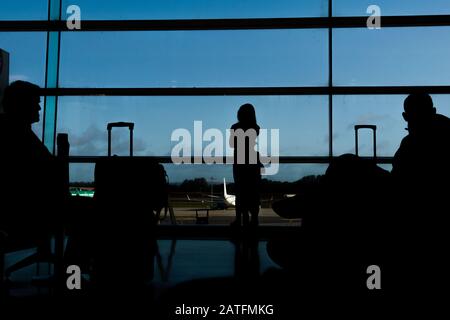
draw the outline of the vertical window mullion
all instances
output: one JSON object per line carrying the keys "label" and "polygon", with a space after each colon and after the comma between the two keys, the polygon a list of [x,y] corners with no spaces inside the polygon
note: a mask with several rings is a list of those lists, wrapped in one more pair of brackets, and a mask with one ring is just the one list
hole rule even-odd
{"label": "vertical window mullion", "polygon": [[329,78],[328,87],[329,91],[328,95],[329,99],[329,154],[330,158],[333,157],[333,97],[332,93],[333,83],[333,52],[332,48],[333,44],[332,37],[333,33],[332,20],[332,0],[328,0],[328,59],[328,68]]}
{"label": "vertical window mullion", "polygon": [[[59,76],[60,45],[61,35],[61,31],[47,31],[47,42],[46,65],[45,88],[58,88]],[[43,136],[42,138],[43,142],[52,153],[55,154],[56,119],[57,115],[58,96],[46,96],[44,99]],[[62,0],[49,0],[49,4],[48,21],[56,21],[61,20],[61,6]]]}

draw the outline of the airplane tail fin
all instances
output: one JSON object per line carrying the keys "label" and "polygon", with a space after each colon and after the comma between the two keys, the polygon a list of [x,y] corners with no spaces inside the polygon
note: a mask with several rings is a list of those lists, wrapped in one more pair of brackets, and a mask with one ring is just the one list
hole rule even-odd
{"label": "airplane tail fin", "polygon": [[225,178],[223,179],[224,183],[224,197],[227,198],[228,194],[227,195],[226,182]]}

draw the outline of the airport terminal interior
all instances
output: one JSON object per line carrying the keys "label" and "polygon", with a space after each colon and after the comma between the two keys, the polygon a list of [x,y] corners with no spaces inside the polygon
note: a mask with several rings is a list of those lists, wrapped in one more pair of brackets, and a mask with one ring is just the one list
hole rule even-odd
{"label": "airport terminal interior", "polygon": [[[147,319],[296,319],[304,311],[330,312],[335,304],[344,310],[352,299],[362,299],[361,306],[387,305],[386,296],[407,289],[412,275],[399,270],[415,256],[429,277],[415,284],[422,289],[438,283],[444,269],[447,217],[438,213],[445,204],[447,187],[439,187],[450,175],[450,2],[446,0],[214,0],[0,0],[0,306],[39,306],[45,314],[56,303],[86,305],[113,312],[126,302],[141,307]],[[416,208],[424,205],[428,209],[415,217]],[[382,290],[376,272],[383,274]]]}

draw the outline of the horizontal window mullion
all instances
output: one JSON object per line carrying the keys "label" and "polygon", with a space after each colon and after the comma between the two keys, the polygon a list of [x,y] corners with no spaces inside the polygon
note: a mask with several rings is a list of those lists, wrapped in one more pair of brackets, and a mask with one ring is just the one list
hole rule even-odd
{"label": "horizontal window mullion", "polygon": [[[361,16],[357,17],[338,17],[292,18],[220,19],[176,20],[82,20],[82,25],[81,30],[74,30],[72,32],[93,31],[165,31],[188,30],[239,30],[262,29],[297,29],[320,28],[359,28],[367,26],[367,16]],[[414,16],[381,16],[382,27],[413,27],[436,26],[450,26],[450,15],[418,15]],[[0,21],[0,31],[72,31],[68,29],[65,20],[61,21]]]}
{"label": "horizontal window mullion", "polygon": [[241,87],[207,88],[49,88],[41,90],[41,96],[219,96],[223,95],[238,96],[279,95],[325,95],[329,94],[338,95],[362,95],[403,94],[407,94],[415,92],[426,92],[430,94],[450,94],[450,86],[386,86],[348,87],[340,86],[338,87]]}
{"label": "horizontal window mullion", "polygon": [[331,88],[331,93],[334,95],[368,95],[401,94],[408,94],[416,92],[426,92],[430,94],[450,94],[450,85],[444,85],[442,86],[335,86]]}
{"label": "horizontal window mullion", "polygon": [[247,95],[325,95],[329,87],[230,87],[228,88],[69,88],[47,89],[42,89],[42,96],[87,96],[211,96],[232,95],[236,96]]}
{"label": "horizontal window mullion", "polygon": [[[323,156],[325,157],[311,156],[279,156],[279,164],[327,164],[337,157],[331,157]],[[98,160],[108,158],[104,156],[72,156],[68,159],[70,163],[94,163]],[[138,156],[134,158],[151,159],[158,162],[162,163],[171,164],[172,160],[170,156]],[[392,157],[377,157],[376,162],[380,164],[392,164]],[[205,157],[203,159],[204,164],[211,162],[205,162],[205,159],[209,161],[213,158]],[[222,156],[222,162],[226,163],[227,158]],[[194,163],[194,157],[191,157],[191,163]],[[372,159],[374,158],[368,157],[361,157],[367,159]],[[232,159],[233,158],[229,158],[230,164]]]}

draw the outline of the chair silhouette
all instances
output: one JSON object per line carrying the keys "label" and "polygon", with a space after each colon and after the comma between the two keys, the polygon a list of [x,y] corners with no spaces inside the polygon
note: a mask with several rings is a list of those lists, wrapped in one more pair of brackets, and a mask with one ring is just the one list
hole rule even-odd
{"label": "chair silhouette", "polygon": [[[45,262],[49,264],[48,270],[50,271],[50,264],[55,264],[55,275],[60,275],[61,271],[63,254],[64,238],[63,226],[59,225],[52,234],[55,238],[55,246],[54,253],[51,252],[51,236],[49,235],[45,242],[38,243],[33,237],[25,239],[23,236],[9,236],[0,229],[0,286],[5,284],[5,279],[9,278],[12,273],[29,266],[37,263],[37,275],[39,275],[39,263]],[[68,138],[66,134],[58,134],[58,158],[56,164],[58,167],[58,186],[62,195],[69,196],[69,173],[68,156],[69,152],[68,147]],[[6,268],[5,269],[6,254],[33,248],[37,248],[35,253],[28,256]],[[54,199],[61,205],[67,204],[66,197],[61,203],[59,199]],[[61,146],[67,140],[67,146]],[[59,193],[56,197],[59,198]]]}

